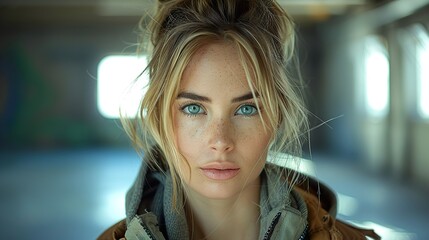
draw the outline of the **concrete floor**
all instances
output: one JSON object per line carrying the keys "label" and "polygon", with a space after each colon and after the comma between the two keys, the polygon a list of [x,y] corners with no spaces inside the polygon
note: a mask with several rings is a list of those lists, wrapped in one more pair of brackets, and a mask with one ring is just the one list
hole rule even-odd
{"label": "concrete floor", "polygon": [[[124,217],[124,194],[136,175],[139,165],[139,160],[133,150],[118,150],[92,149],[73,151],[44,151],[6,152],[0,153],[0,233],[2,239],[94,239],[107,227]],[[429,203],[429,193],[427,189],[408,184],[395,182],[363,172],[360,168],[345,162],[334,161],[319,157],[314,157],[315,174],[324,182],[328,184],[339,193],[339,217],[374,229],[386,239],[429,239]]]}

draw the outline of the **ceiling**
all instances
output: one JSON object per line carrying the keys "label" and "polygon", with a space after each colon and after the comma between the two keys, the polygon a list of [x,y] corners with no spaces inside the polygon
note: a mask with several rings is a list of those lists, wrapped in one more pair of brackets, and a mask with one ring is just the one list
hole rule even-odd
{"label": "ceiling", "polygon": [[[4,27],[24,26],[50,26],[73,25],[90,25],[132,23],[136,22],[144,13],[153,9],[155,0],[53,0],[0,0],[0,25]],[[381,0],[277,0],[294,18],[298,22],[306,22],[323,21],[332,17],[368,8],[385,1]]]}

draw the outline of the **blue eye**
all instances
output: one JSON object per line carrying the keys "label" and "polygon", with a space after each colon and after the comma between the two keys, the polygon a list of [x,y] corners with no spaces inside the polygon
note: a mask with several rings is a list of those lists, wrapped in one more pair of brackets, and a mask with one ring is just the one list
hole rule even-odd
{"label": "blue eye", "polygon": [[183,107],[182,106],[182,110],[185,114],[190,115],[195,115],[204,113],[204,112],[201,106],[200,106],[196,104],[190,104],[188,105],[187,105]]}
{"label": "blue eye", "polygon": [[236,115],[252,116],[256,114],[258,112],[256,107],[252,105],[247,104],[245,105],[240,106],[238,110],[236,111]]}

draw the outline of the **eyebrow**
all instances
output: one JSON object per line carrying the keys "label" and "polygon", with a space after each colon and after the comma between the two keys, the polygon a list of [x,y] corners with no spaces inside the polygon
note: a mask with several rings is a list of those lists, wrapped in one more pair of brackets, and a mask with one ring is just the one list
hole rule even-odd
{"label": "eyebrow", "polygon": [[[245,101],[246,100],[253,99],[253,93],[251,92],[249,93],[244,95],[233,99],[232,101],[233,103]],[[257,93],[255,93],[255,97],[258,98],[259,98],[259,94]]]}
{"label": "eyebrow", "polygon": [[181,98],[185,98],[198,101],[207,102],[212,102],[210,101],[212,100],[207,97],[198,95],[193,93],[187,92],[182,92],[178,94],[177,99]]}
{"label": "eyebrow", "polygon": [[[207,97],[199,95],[194,93],[186,92],[182,92],[178,94],[177,99],[181,98],[185,98],[197,101],[207,102],[211,102],[211,99]],[[252,92],[251,92],[241,96],[237,97],[231,100],[232,103],[240,102],[254,98]],[[255,97],[258,98],[260,94],[256,93],[255,93]]]}

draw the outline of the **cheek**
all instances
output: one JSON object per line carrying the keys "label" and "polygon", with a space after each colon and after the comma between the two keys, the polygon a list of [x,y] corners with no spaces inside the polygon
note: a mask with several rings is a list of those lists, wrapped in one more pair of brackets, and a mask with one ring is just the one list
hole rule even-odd
{"label": "cheek", "polygon": [[265,147],[269,142],[271,138],[271,132],[267,130],[267,132],[264,128],[262,124],[259,120],[260,119],[255,119],[252,121],[240,121],[235,124],[236,131],[236,136],[240,136],[237,139],[240,141],[246,142],[250,145],[257,145],[261,147]]}
{"label": "cheek", "polygon": [[179,113],[174,116],[174,121],[175,143],[180,153],[187,157],[193,154],[196,148],[198,150],[197,144],[202,142],[202,134],[203,130],[200,122],[196,119],[192,119],[192,117],[183,116],[183,115]]}
{"label": "cheek", "polygon": [[271,133],[264,130],[264,129],[260,121],[255,120],[254,122],[250,122],[238,124],[235,132],[236,134],[236,146],[239,150],[243,156],[251,161],[256,161],[259,157],[263,157],[267,152],[271,139]]}

